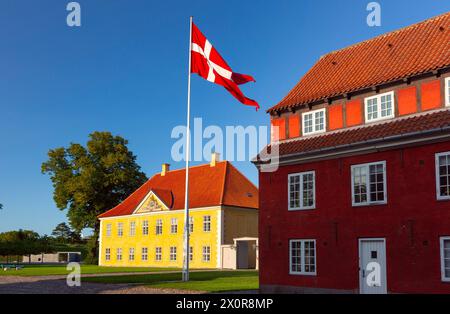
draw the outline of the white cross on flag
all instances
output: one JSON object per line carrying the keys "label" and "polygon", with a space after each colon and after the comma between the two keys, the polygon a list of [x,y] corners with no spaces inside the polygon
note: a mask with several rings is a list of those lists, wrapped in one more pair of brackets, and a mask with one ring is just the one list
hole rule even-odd
{"label": "white cross on flag", "polygon": [[231,94],[243,104],[256,107],[257,111],[259,108],[259,104],[255,101],[246,97],[239,88],[238,85],[244,84],[250,82],[256,82],[252,76],[233,72],[232,70],[217,51],[200,31],[195,24],[192,24],[191,63],[191,73],[196,73],[205,79],[213,83],[221,85],[227,89]]}

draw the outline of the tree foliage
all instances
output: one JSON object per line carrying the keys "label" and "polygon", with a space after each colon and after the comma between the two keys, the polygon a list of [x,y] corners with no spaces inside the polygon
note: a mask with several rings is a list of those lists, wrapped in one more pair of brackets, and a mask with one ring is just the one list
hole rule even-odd
{"label": "tree foliage", "polygon": [[36,232],[28,230],[19,230],[17,231],[11,231],[0,233],[0,256],[17,255],[25,255],[32,254],[49,253],[54,252],[51,242],[49,238],[45,236],[41,238]]}
{"label": "tree foliage", "polygon": [[80,235],[78,232],[74,231],[64,222],[63,222],[59,224],[53,229],[51,236],[55,238],[55,240],[61,243],[75,243],[80,241],[81,240]]}
{"label": "tree foliage", "polygon": [[42,164],[42,173],[50,175],[54,189],[53,199],[60,210],[67,209],[69,221],[72,227],[78,232],[85,228],[94,228],[94,236],[98,234],[98,215],[116,206],[146,181],[146,177],[136,162],[136,157],[127,147],[128,141],[119,136],[114,136],[108,132],[95,132],[90,135],[86,147],[79,144],[73,143],[67,148],[62,147],[50,150],[48,154],[49,159]]}

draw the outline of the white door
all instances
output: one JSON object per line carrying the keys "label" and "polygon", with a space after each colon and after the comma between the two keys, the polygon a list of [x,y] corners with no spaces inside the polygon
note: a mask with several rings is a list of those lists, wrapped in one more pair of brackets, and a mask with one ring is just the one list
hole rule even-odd
{"label": "white door", "polygon": [[359,262],[360,268],[359,270],[360,294],[383,294],[387,293],[386,263],[386,244],[385,239],[359,239]]}

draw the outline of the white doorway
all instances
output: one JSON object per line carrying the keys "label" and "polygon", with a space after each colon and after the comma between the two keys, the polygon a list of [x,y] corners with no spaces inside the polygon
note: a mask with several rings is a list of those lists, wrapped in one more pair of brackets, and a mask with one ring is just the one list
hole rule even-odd
{"label": "white doorway", "polygon": [[386,242],[384,238],[369,238],[367,239],[359,239],[359,272],[360,294],[387,294],[386,258]]}

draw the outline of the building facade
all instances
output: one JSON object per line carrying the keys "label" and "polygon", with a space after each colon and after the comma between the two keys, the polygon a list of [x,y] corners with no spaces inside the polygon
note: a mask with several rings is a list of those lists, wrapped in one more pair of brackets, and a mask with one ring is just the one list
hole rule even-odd
{"label": "building facade", "polygon": [[258,158],[253,161],[259,169],[260,197],[260,285],[263,292],[334,293],[450,293],[450,50],[448,45],[450,36],[450,13],[431,19],[331,53],[321,58],[281,102],[269,110],[273,132],[270,150],[276,148],[279,152],[279,169],[274,172],[263,172],[264,161]]}
{"label": "building facade", "polygon": [[[164,164],[161,173],[154,176],[119,205],[99,216],[100,221],[99,256],[99,266],[133,266],[182,268],[183,260],[183,252],[185,169],[171,171],[168,164]],[[190,211],[190,250],[189,255],[191,268],[222,268],[223,260],[226,256],[222,256],[224,246],[233,245],[234,238],[257,237],[258,223],[258,189],[229,162],[216,160],[218,155],[214,155],[210,164],[191,167],[189,171],[190,181],[189,207]],[[252,254],[251,249],[256,250],[256,247],[251,247],[245,252],[240,252],[250,259],[257,254]],[[247,266],[256,268],[255,261],[250,261]]]}

